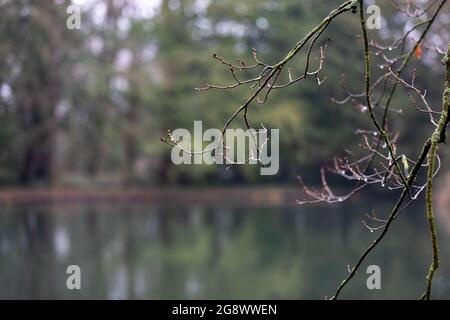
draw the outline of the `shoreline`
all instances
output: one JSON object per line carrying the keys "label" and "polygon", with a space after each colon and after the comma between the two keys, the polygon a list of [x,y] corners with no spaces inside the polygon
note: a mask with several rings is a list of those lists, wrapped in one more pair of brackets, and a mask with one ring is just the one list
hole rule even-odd
{"label": "shoreline", "polygon": [[88,190],[66,189],[37,189],[33,190],[19,189],[0,190],[0,205],[33,204],[173,204],[227,204],[258,205],[273,205],[278,206],[282,205],[295,206],[296,200],[300,198],[302,193],[300,188],[288,187],[240,187],[234,188],[198,188],[192,189],[184,188],[162,189],[132,189]]}

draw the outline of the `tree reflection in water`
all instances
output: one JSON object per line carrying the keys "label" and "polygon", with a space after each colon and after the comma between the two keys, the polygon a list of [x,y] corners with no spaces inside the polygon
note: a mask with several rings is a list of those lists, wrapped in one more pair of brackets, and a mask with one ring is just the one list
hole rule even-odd
{"label": "tree reflection in water", "polygon": [[[0,217],[0,298],[89,298],[112,299],[208,298],[307,298],[322,299],[333,292],[334,287],[347,271],[346,267],[363,247],[375,235],[368,232],[361,222],[367,206],[362,202],[337,206],[308,208],[207,205],[181,206],[129,205],[14,205],[2,207]],[[410,210],[387,238],[384,246],[378,248],[362,270],[370,264],[380,265],[382,274],[382,291],[369,291],[366,287],[366,273],[360,273],[343,298],[414,298],[411,293],[421,291],[423,284],[423,274],[427,269],[429,251],[427,227],[423,218],[423,207]],[[450,298],[450,236],[445,231],[441,233],[442,265],[436,280],[436,298]],[[80,265],[82,272],[82,291],[70,291],[65,288],[66,267],[71,264]],[[379,201],[378,209],[382,210],[388,206]]]}

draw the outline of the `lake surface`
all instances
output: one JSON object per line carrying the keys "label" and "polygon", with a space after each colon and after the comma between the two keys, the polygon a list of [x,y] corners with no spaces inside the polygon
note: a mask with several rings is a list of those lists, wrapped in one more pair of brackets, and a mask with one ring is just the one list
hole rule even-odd
{"label": "lake surface", "polygon": [[[306,207],[284,206],[233,205],[231,198],[228,204],[178,204],[174,205],[150,204],[43,204],[1,205],[0,210],[0,298],[75,299],[242,299],[323,299],[331,295],[347,273],[347,269],[375,237],[377,232],[370,233],[361,222],[374,208],[380,217],[390,208],[392,202],[382,201],[358,200],[339,205],[327,206],[314,205]],[[394,224],[390,233],[370,256],[357,276],[343,292],[342,298],[371,299],[388,298],[415,299],[422,293],[430,259],[429,235],[423,207],[417,205],[401,216]],[[435,298],[450,299],[450,231],[440,227],[441,266],[436,275],[433,294]],[[67,290],[66,285],[66,269],[68,265],[78,265],[81,269],[81,290]],[[368,290],[366,267],[375,264],[381,268],[381,290]]]}

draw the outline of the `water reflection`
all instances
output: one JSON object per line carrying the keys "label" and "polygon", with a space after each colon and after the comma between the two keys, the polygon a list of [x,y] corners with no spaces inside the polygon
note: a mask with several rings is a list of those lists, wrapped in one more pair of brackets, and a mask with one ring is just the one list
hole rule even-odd
{"label": "water reflection", "polygon": [[[361,222],[367,203],[337,206],[300,208],[286,207],[200,206],[103,205],[79,206],[47,206],[17,205],[0,208],[0,298],[89,298],[112,299],[213,298],[307,298],[322,299],[331,294],[345,275],[347,267],[376,234],[370,234]],[[370,291],[365,287],[366,273],[361,271],[343,296],[347,298],[416,298],[422,290],[430,256],[427,227],[422,208],[413,208],[395,224],[391,233],[369,259],[362,270],[369,264],[378,264],[382,271],[382,291]],[[449,234],[441,230],[442,263],[436,279],[435,293],[438,298],[450,298],[450,271]],[[80,265],[82,272],[82,291],[70,291],[66,289],[66,267],[72,264]],[[389,208],[390,203],[376,203],[380,211]]]}

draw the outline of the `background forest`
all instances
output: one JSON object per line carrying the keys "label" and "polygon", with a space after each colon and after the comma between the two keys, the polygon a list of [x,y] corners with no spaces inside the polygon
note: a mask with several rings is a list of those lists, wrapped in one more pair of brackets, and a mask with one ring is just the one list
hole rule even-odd
{"label": "background forest", "polygon": [[[357,20],[348,15],[336,22],[328,31],[331,41],[327,51],[323,74],[328,78],[320,88],[312,80],[274,93],[269,105],[252,109],[252,123],[280,129],[280,172],[275,176],[261,179],[255,166],[241,166],[226,170],[225,166],[174,166],[169,159],[171,149],[159,141],[168,129],[185,128],[192,130],[194,120],[203,120],[205,128],[221,128],[235,106],[244,100],[245,91],[225,92],[197,92],[193,89],[202,85],[204,78],[221,83],[231,80],[229,72],[211,59],[213,52],[232,60],[236,57],[249,60],[254,47],[266,61],[275,61],[285,54],[297,40],[333,8],[340,1],[326,1],[317,6],[315,1],[282,0],[250,1],[228,0],[219,1],[193,0],[130,1],[122,0],[94,1],[74,1],[82,5],[81,30],[69,30],[66,26],[68,1],[54,1],[2,0],[0,4],[0,185],[40,186],[44,185],[80,187],[99,186],[253,183],[294,183],[299,172],[314,172],[343,152],[343,146],[355,146],[355,130],[368,128],[367,115],[356,106],[334,104],[331,99],[343,97],[341,85],[343,73],[348,89],[362,91],[363,60]],[[424,50],[424,55],[412,63],[418,68],[418,83],[426,86],[431,103],[439,103],[441,87],[432,81],[442,73],[437,53]],[[403,111],[397,118],[406,131],[402,137],[415,149],[424,123],[423,115],[412,110],[407,95],[397,94],[394,105]],[[379,33],[380,40],[387,42],[401,34],[406,18],[387,3],[383,7],[383,27]],[[430,44],[444,46],[448,36],[448,6],[429,37]]]}

